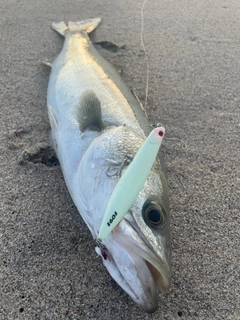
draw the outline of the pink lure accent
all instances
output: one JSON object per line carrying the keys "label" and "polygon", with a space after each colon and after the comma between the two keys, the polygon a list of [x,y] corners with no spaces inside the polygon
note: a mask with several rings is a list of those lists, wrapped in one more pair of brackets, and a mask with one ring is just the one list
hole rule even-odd
{"label": "pink lure accent", "polygon": [[163,138],[165,133],[165,129],[162,127],[158,127],[160,128],[157,128],[156,132],[156,136],[161,139]]}

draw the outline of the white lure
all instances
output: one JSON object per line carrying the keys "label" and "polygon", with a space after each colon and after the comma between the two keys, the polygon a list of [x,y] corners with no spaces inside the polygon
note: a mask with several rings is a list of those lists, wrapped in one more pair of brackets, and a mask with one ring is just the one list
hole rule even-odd
{"label": "white lure", "polygon": [[165,132],[165,130],[162,126],[153,130],[140,148],[132,161],[116,185],[110,198],[108,202],[107,206],[101,225],[98,237],[98,241],[102,241],[120,221],[124,216],[132,205],[138,194],[142,188],[148,176],[154,162],[156,158],[162,142]]}

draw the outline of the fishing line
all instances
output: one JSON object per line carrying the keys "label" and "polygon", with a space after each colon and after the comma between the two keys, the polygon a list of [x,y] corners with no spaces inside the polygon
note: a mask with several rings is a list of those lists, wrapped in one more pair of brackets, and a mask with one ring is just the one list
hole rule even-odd
{"label": "fishing line", "polygon": [[148,0],[144,0],[141,9],[141,36],[140,34],[141,45],[143,49],[145,55],[146,67],[147,71],[146,78],[146,85],[145,96],[145,100],[144,107],[146,111],[148,97],[149,83],[149,72],[148,55],[145,46],[143,38],[144,28],[144,8],[147,1]]}
{"label": "fishing line", "polygon": [[170,137],[165,137],[166,140],[172,140],[179,141],[183,144],[185,149],[189,148],[188,147],[188,146],[185,142],[184,140],[178,138]]}
{"label": "fishing line", "polygon": [[[143,108],[142,104],[139,99],[135,94],[135,96],[138,101],[143,109],[145,113],[147,118],[148,118],[146,111],[147,105],[148,96],[149,86],[149,67],[147,50],[146,50],[143,37],[144,33],[144,8],[146,4],[147,0],[144,0],[142,5],[140,13],[141,15],[141,32],[140,37],[141,45],[143,49],[145,57],[146,65],[146,82],[145,99],[144,106]],[[166,140],[177,140],[184,144],[184,145],[187,150],[187,145],[183,140],[176,138],[171,138],[165,137]]]}

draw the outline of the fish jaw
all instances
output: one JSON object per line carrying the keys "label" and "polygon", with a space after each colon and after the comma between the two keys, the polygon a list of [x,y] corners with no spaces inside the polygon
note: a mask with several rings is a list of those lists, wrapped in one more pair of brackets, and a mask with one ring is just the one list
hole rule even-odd
{"label": "fish jaw", "polygon": [[151,313],[155,312],[158,306],[157,299],[157,289],[166,290],[170,287],[171,277],[171,271],[168,259],[159,258],[140,237],[137,231],[135,231],[127,220],[123,219],[113,231],[103,242],[104,247],[100,248],[96,247],[96,251],[102,258],[103,263],[112,277],[133,300],[138,306],[146,312]]}
{"label": "fish jaw", "polygon": [[110,236],[106,244],[107,248],[103,254],[102,250],[98,247],[96,247],[96,251],[102,258],[103,263],[112,277],[119,285],[132,299],[136,304],[146,312],[151,313],[155,312],[157,309],[157,293],[156,288],[153,277],[146,263],[146,261],[137,255],[130,253],[122,246],[118,242],[114,241],[114,237]]}
{"label": "fish jaw", "polygon": [[148,239],[145,239],[144,236],[139,229],[138,229],[130,222],[126,218],[119,224],[118,228],[123,232],[118,232],[116,237],[119,243],[123,246],[130,252],[132,252],[140,257],[145,260],[148,267],[153,277],[155,284],[156,288],[162,290],[168,290],[171,284],[171,256],[170,243],[165,241],[167,240],[163,236],[160,242],[159,240],[159,246],[156,248],[150,247]]}

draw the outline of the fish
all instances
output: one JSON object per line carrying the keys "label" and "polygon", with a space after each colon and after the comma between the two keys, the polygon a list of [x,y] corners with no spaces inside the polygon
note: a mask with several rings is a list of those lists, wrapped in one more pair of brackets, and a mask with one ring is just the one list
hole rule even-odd
{"label": "fish", "polygon": [[124,217],[111,232],[101,243],[97,242],[98,234],[107,205],[115,186],[142,144],[152,129],[145,114],[138,101],[124,82],[115,68],[100,55],[89,38],[89,34],[99,25],[101,18],[95,18],[66,24],[62,21],[52,24],[52,28],[65,38],[62,50],[51,65],[51,69],[47,92],[47,101],[48,115],[51,128],[51,141],[61,166],[62,171],[67,187],[75,205],[91,233],[94,240],[95,251],[102,259],[104,265],[112,277],[140,308],[149,313],[155,312],[158,307],[158,289],[163,290],[169,289],[171,282],[171,250],[170,229],[169,196],[166,173],[162,153],[157,157],[147,178],[142,188],[134,202]]}

